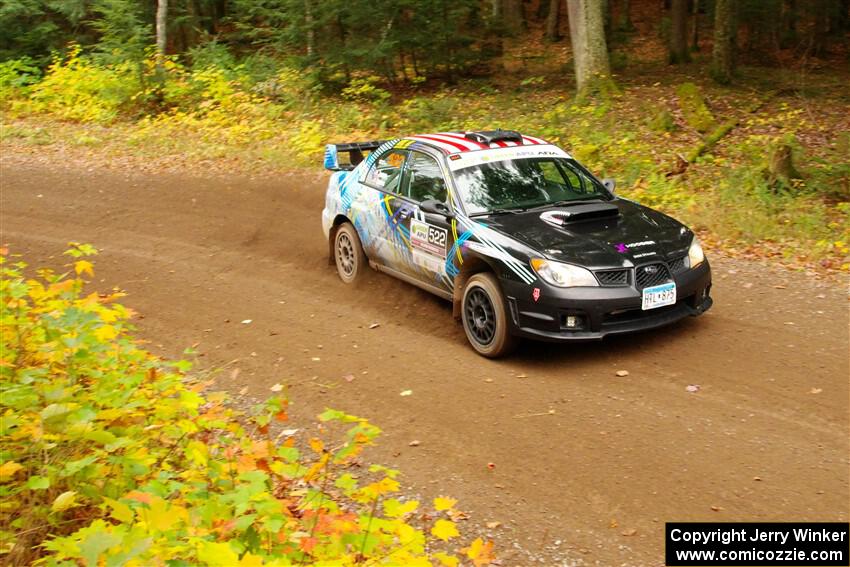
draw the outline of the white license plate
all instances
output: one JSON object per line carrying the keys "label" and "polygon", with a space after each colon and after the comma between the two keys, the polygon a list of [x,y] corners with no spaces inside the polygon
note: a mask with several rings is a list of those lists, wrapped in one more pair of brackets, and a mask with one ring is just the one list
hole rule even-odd
{"label": "white license plate", "polygon": [[663,284],[646,288],[642,291],[642,311],[675,304],[676,300],[676,286],[674,282]]}

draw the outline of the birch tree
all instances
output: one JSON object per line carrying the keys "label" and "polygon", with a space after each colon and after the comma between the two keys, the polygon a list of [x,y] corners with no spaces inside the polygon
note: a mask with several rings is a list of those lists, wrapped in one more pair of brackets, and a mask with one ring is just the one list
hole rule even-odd
{"label": "birch tree", "polygon": [[167,20],[168,0],[158,0],[156,14],[156,43],[157,53],[160,59],[165,55],[167,43]]}

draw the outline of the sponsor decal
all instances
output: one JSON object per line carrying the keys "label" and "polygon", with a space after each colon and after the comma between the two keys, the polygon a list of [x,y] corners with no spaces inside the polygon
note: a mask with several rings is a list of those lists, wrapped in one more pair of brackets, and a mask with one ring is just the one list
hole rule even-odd
{"label": "sponsor decal", "polygon": [[406,139],[402,139],[404,140],[400,140],[397,144],[395,144],[394,148],[398,149],[402,149],[407,148],[412,145],[415,141],[416,140]]}
{"label": "sponsor decal", "polygon": [[537,302],[539,299],[541,294],[540,289],[535,287],[533,290],[532,295],[534,301]]}
{"label": "sponsor decal", "polygon": [[431,225],[427,223],[412,219],[410,227],[410,240],[411,246],[414,250],[423,252],[446,259],[446,246],[448,238],[448,233],[447,229]]}
{"label": "sponsor decal", "polygon": [[626,246],[629,248],[634,248],[652,245],[656,244],[655,241],[651,240],[646,240],[648,241],[643,241],[631,243],[628,243]]}
{"label": "sponsor decal", "polygon": [[656,251],[650,251],[652,252],[648,252],[637,254],[633,256],[635,259],[643,257],[656,255]]}
{"label": "sponsor decal", "polygon": [[617,252],[622,253],[626,253],[629,249],[627,245],[623,243],[619,243],[615,245]]}
{"label": "sponsor decal", "polygon": [[514,146],[494,148],[467,153],[462,160],[454,161],[450,159],[449,164],[450,169],[455,170],[490,162],[497,162],[507,160],[522,159],[538,157],[557,157],[570,158],[569,154],[556,146],[546,144],[542,147]]}
{"label": "sponsor decal", "polygon": [[654,274],[658,272],[660,268],[656,265],[651,265],[643,268],[644,272],[648,274]]}

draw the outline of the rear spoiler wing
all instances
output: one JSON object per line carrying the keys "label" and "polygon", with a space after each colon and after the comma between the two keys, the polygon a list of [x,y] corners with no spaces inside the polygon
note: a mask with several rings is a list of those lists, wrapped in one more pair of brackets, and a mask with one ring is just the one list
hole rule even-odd
{"label": "rear spoiler wing", "polygon": [[[324,157],[324,167],[329,170],[334,171],[349,171],[354,169],[364,158],[364,152],[370,152],[375,150],[386,142],[384,141],[371,141],[369,142],[362,142],[338,144],[330,144],[326,145]],[[340,163],[340,154],[347,154],[347,159]]]}

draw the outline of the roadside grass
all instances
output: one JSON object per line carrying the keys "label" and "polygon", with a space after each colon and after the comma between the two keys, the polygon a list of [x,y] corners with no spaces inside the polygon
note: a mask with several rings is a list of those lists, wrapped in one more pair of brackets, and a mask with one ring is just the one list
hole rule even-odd
{"label": "roadside grass", "polygon": [[[839,78],[808,76],[805,80],[784,71],[743,70],[744,79],[737,88],[716,87],[700,76],[681,75],[678,82],[641,83],[634,75],[623,77],[621,93],[609,99],[578,105],[563,85],[546,77],[530,77],[497,86],[483,80],[469,80],[450,88],[389,93],[370,77],[360,77],[338,95],[327,95],[304,74],[282,66],[273,76],[256,77],[242,67],[189,69],[171,60],[164,87],[152,87],[150,80],[131,82],[127,66],[102,66],[75,52],[67,60],[57,61],[40,81],[0,85],[0,99],[4,113],[0,142],[10,145],[61,145],[114,156],[119,160],[128,155],[163,163],[226,162],[230,170],[319,168],[324,143],[391,138],[419,132],[502,127],[524,131],[562,145],[601,177],[616,178],[619,193],[677,217],[697,228],[709,243],[730,251],[781,259],[791,265],[850,271],[850,119],[846,114],[847,92]],[[780,143],[790,144],[801,179],[778,185],[767,174],[771,151]],[[729,130],[716,132],[712,124],[729,124]],[[701,155],[685,161],[698,146]]]}
{"label": "roadside grass", "polygon": [[0,539],[0,561],[12,565],[240,565],[459,565],[461,556],[479,566],[491,562],[493,543],[477,539],[461,550],[455,499],[440,497],[423,504],[401,494],[397,470],[364,462],[363,451],[375,442],[382,431],[365,419],[328,409],[318,416],[319,426],[286,430],[288,398],[278,392],[247,415],[234,411],[224,393],[209,391],[213,374],[192,372],[190,361],[166,361],[147,352],[133,334],[133,312],[117,303],[122,292],[98,293],[87,289],[86,278],[94,278],[93,246],[71,243],[66,271],[32,270],[18,257],[0,249]]}

